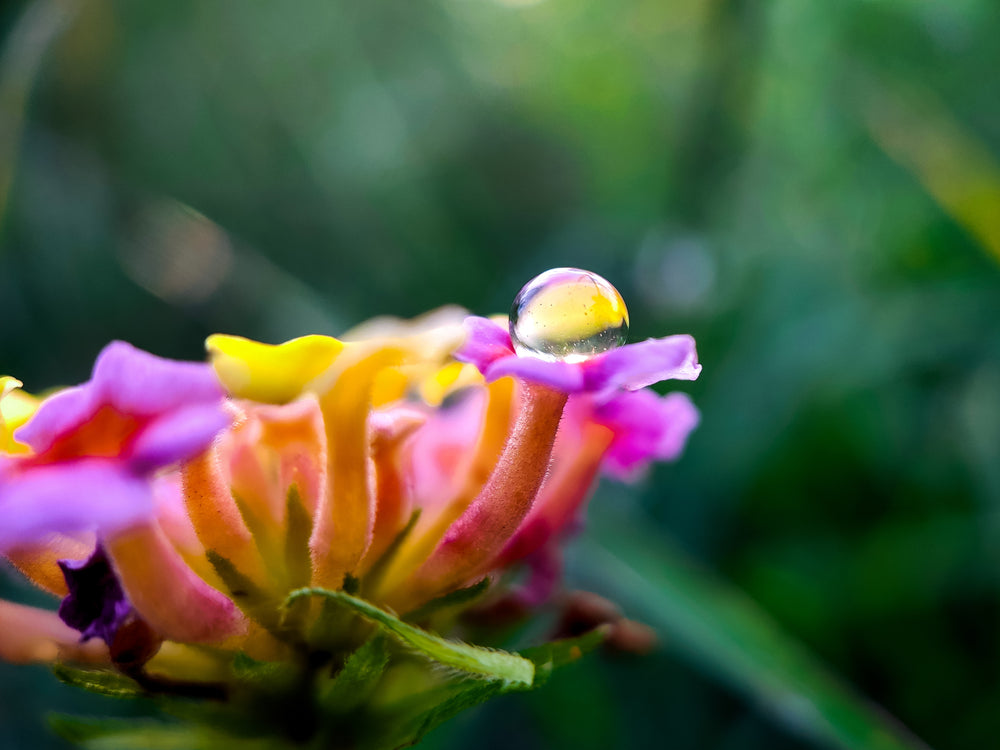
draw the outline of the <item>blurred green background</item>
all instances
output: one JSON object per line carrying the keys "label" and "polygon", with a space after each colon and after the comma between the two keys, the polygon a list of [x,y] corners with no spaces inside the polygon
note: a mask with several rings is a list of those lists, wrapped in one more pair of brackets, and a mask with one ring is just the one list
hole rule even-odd
{"label": "blurred green background", "polygon": [[[537,695],[506,697],[435,732],[428,747],[777,750],[819,747],[811,713],[778,707],[711,644],[702,653],[671,626],[691,610],[654,586],[671,575],[655,555],[658,542],[676,548],[755,600],[784,633],[936,748],[996,748],[1000,724],[1000,5],[993,0],[712,0],[407,0],[403,2],[129,2],[42,0],[4,3],[0,18],[0,372],[16,374],[30,391],[83,380],[103,343],[118,337],[165,356],[200,358],[203,337],[218,330],[275,342],[308,332],[335,333],[376,314],[412,315],[451,302],[481,313],[504,311],[524,281],[552,266],[582,266],[609,277],[630,304],[634,340],[683,331],[696,335],[705,374],[689,390],[704,415],[684,457],[629,488],[603,483],[594,500],[604,519],[643,527],[652,540],[587,532],[571,556],[570,579],[624,602],[629,615],[657,624],[665,646],[648,659],[596,656],[570,668]],[[44,712],[124,710],[57,685],[44,668],[0,666],[0,748],[64,747],[44,729]],[[615,574],[608,554],[626,559],[642,543],[633,584]],[[758,651],[749,672],[786,661],[781,645]],[[5,573],[0,595],[40,601]]]}

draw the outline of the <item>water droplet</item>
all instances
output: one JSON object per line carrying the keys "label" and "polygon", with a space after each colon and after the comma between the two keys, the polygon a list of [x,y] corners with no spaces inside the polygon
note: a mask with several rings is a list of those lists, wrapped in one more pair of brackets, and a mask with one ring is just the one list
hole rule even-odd
{"label": "water droplet", "polygon": [[627,339],[629,315],[621,295],[607,280],[591,272],[574,268],[557,268],[542,273],[523,287],[514,300],[509,319],[509,330],[514,347],[518,354],[538,357],[552,361],[579,362],[623,345]]}

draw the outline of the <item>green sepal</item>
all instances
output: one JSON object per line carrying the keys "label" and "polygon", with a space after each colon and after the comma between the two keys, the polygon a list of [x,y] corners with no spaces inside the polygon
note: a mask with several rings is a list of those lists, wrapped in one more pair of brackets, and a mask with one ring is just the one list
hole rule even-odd
{"label": "green sepal", "polygon": [[418,522],[421,515],[421,509],[414,510],[404,528],[398,532],[389,545],[364,576],[361,594],[365,595],[379,587],[390,564],[395,557],[403,543],[410,535]]}
{"label": "green sepal", "polygon": [[286,499],[286,521],[285,562],[288,588],[292,589],[307,585],[311,577],[312,567],[308,543],[313,527],[312,517],[306,508],[297,485],[293,483],[289,486]]}
{"label": "green sepal", "polygon": [[531,661],[515,654],[497,650],[492,650],[442,638],[404,622],[395,616],[365,601],[341,592],[317,588],[305,588],[291,593],[285,603],[286,608],[303,597],[319,596],[348,608],[365,619],[375,623],[403,645],[443,665],[489,680],[497,680],[510,685],[528,689],[534,681],[535,666]]}
{"label": "green sepal", "polygon": [[242,611],[270,632],[280,637],[283,631],[282,622],[278,614],[277,602],[272,597],[262,590],[250,579],[238,570],[231,561],[214,550],[210,549],[205,552],[207,558],[227,588],[233,600]]}
{"label": "green sepal", "polygon": [[319,699],[321,706],[332,713],[348,713],[367,701],[375,691],[388,665],[390,654],[386,637],[379,630],[351,655],[337,675],[322,688]]}
{"label": "green sepal", "polygon": [[484,578],[471,586],[453,591],[432,600],[405,615],[403,619],[408,622],[421,622],[434,615],[449,609],[467,606],[483,595],[490,585],[490,578]]}
{"label": "green sepal", "polygon": [[243,652],[237,652],[234,657],[231,666],[232,673],[238,682],[249,686],[260,687],[270,687],[278,683],[285,683],[294,678],[296,670],[292,664],[281,662],[273,662],[256,660]]}
{"label": "green sepal", "polygon": [[120,698],[130,698],[139,697],[144,695],[142,688],[133,680],[117,672],[106,670],[87,670],[69,666],[62,663],[54,663],[52,667],[53,674],[62,682],[95,693],[106,696]]}

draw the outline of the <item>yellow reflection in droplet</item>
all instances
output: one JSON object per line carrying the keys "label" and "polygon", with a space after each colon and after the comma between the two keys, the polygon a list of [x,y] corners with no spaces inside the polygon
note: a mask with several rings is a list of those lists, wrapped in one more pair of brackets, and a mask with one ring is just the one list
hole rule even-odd
{"label": "yellow reflection in droplet", "polygon": [[625,303],[615,287],[597,274],[576,268],[556,268],[539,275],[522,288],[513,303],[510,316],[510,335],[518,354],[571,362],[580,361],[620,346],[627,340],[629,318]]}

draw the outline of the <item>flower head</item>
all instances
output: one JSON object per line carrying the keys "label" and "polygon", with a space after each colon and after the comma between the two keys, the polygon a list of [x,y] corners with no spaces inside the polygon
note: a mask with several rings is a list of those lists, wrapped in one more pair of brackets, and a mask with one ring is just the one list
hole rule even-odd
{"label": "flower head", "polygon": [[[544,604],[560,580],[559,543],[576,527],[598,474],[631,479],[652,461],[676,458],[699,417],[689,398],[641,390],[662,378],[695,379],[700,371],[692,339],[684,335],[618,347],[627,322],[624,304],[607,282],[575,270],[558,278],[583,279],[600,293],[585,322],[572,320],[560,329],[559,355],[521,351],[507,330],[487,319],[449,310],[412,323],[384,320],[363,326],[344,340],[312,335],[273,346],[234,336],[210,336],[210,365],[167,361],[114,342],[98,356],[91,381],[46,399],[15,436],[27,453],[0,456],[0,547],[35,582],[62,597],[59,615],[83,640],[103,640],[105,651],[67,644],[65,628],[28,612],[39,624],[38,639],[15,641],[0,627],[0,654],[39,659],[39,654],[103,658],[144,685],[228,694],[245,658],[289,665],[325,695],[336,694],[330,682],[370,649],[384,649],[373,657],[384,671],[399,665],[371,631],[373,623],[406,646],[453,668],[523,686],[531,686],[534,664],[512,655],[454,645],[399,619],[393,612],[430,626],[451,621],[473,605],[487,578],[497,582],[494,600],[513,595],[523,606]],[[514,592],[502,582],[507,571],[524,564],[532,572],[526,590]],[[545,346],[546,320],[532,319],[532,345]],[[588,288],[556,296],[574,306],[593,297]],[[0,604],[0,620],[29,615]],[[525,306],[553,297],[522,295]],[[437,619],[437,608],[451,607],[449,619]],[[428,685],[447,679],[439,674],[424,675]]]}

